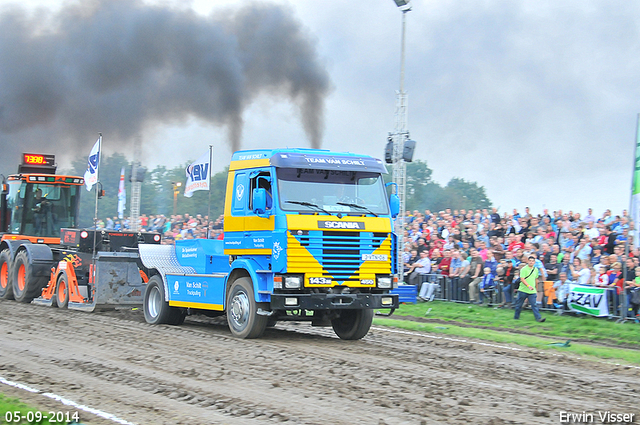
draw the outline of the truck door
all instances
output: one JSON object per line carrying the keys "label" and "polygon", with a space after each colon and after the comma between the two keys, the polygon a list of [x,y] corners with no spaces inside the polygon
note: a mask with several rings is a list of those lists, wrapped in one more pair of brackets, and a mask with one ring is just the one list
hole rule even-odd
{"label": "truck door", "polygon": [[[269,169],[253,170],[249,175],[250,181],[249,202],[245,224],[245,237],[251,249],[257,250],[262,253],[270,254],[272,246],[272,233],[274,229],[274,186],[271,173]],[[254,189],[263,189],[266,194],[266,210],[262,213],[255,213],[254,196],[255,194]]]}

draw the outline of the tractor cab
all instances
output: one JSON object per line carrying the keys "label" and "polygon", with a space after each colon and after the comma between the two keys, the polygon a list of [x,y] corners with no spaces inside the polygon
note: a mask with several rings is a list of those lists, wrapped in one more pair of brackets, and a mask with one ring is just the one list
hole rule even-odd
{"label": "tractor cab", "polygon": [[18,174],[8,176],[3,185],[0,221],[0,232],[5,233],[1,239],[27,239],[34,243],[59,243],[60,233],[61,228],[77,228],[80,192],[85,180],[80,177],[55,175],[56,166],[54,155],[23,154],[23,161],[18,170]]}

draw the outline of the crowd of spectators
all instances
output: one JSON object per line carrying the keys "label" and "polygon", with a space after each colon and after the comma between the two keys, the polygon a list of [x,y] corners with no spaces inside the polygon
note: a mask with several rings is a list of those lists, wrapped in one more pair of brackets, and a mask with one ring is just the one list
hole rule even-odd
{"label": "crowd of spectators", "polygon": [[[533,215],[527,206],[521,215],[515,208],[511,213],[485,210],[452,209],[436,212],[407,211],[405,216],[403,256],[405,283],[419,285],[421,300],[432,300],[438,287],[437,283],[424,277],[435,274],[450,279],[458,292],[466,292],[469,302],[482,303],[486,290],[494,290],[499,282],[503,292],[504,307],[510,306],[519,283],[519,271],[526,263],[527,258],[533,255],[542,280],[555,282],[556,303],[562,304],[566,301],[568,284],[576,283],[610,288],[612,308],[617,308],[622,291],[628,291],[629,301],[633,300],[632,291],[640,286],[640,252],[635,248],[630,233],[634,226],[626,210],[614,216],[609,209],[600,217],[595,217],[590,208],[584,217],[579,212],[547,211]],[[209,221],[208,216],[183,214],[167,216],[141,214],[140,219],[141,230],[162,233],[164,244],[173,244],[176,240],[204,238],[221,239],[223,230],[223,215]],[[98,227],[112,230],[129,230],[130,220],[114,217],[98,222]],[[638,315],[638,304],[632,304],[633,314]],[[538,295],[538,302],[542,301],[541,289]]]}
{"label": "crowd of spectators", "polygon": [[[531,255],[536,258],[535,264],[540,274],[540,286],[538,290],[538,303],[542,302],[542,281],[555,281],[556,303],[563,304],[566,300],[568,284],[573,283],[610,288],[610,303],[614,310],[618,308],[622,291],[627,291],[631,303],[636,288],[640,287],[639,250],[635,248],[630,234],[633,224],[625,209],[621,215],[614,216],[609,209],[599,218],[594,216],[591,208],[584,217],[580,213],[557,211],[550,213],[545,209],[542,214],[533,215],[527,207],[522,215],[515,209],[510,213],[499,213],[495,207],[491,210],[446,210],[435,213],[427,210],[423,213],[406,211],[403,258],[406,284],[421,284],[419,296],[424,301],[432,300],[438,284],[425,277],[435,274],[449,278],[453,287],[467,293],[469,302],[482,303],[486,290],[493,290],[499,285],[504,291],[504,307],[510,306],[519,283],[519,272]],[[633,316],[638,314],[638,304],[632,303]]]}
{"label": "crowd of spectators", "polygon": [[[221,214],[217,219],[209,221],[208,216],[199,214],[195,215],[185,214],[172,215],[168,217],[162,214],[154,215],[141,214],[139,223],[141,231],[156,232],[163,234],[162,244],[173,244],[177,240],[207,238],[207,234],[210,239],[221,239],[223,230],[223,217]],[[99,220],[97,224],[99,229],[125,231],[131,229],[130,220],[128,217],[121,219],[117,217],[109,217],[104,220]]]}

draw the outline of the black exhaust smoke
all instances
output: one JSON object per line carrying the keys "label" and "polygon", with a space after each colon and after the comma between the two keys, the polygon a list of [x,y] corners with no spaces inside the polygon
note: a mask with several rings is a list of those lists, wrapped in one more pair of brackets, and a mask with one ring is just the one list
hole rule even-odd
{"label": "black exhaust smoke", "polygon": [[190,10],[148,5],[139,0],[98,0],[67,6],[55,13],[44,10],[29,12],[17,5],[0,10],[0,172],[14,172],[21,151],[44,151],[58,155],[88,153],[99,130],[108,136],[110,146],[119,142],[123,147],[155,124],[182,124],[192,117],[216,125],[226,125],[230,148],[235,151],[241,146],[244,109],[260,94],[284,96],[299,107],[302,123],[312,147],[321,147],[324,100],[331,86],[327,72],[319,61],[314,43],[287,7],[258,2],[205,17]]}

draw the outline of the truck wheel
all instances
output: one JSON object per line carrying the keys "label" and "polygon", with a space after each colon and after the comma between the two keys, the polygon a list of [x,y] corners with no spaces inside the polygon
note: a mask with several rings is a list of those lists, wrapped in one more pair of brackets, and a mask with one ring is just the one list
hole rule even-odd
{"label": "truck wheel", "polygon": [[58,308],[65,309],[68,307],[69,299],[69,286],[67,277],[63,272],[60,276],[57,282],[56,292],[54,296],[54,302]]}
{"label": "truck wheel", "polygon": [[10,262],[10,254],[8,249],[4,249],[0,254],[0,299],[5,299],[9,300],[13,299],[13,292],[11,282],[9,278]]}
{"label": "truck wheel", "polygon": [[23,250],[16,255],[11,275],[13,294],[16,301],[24,303],[29,303],[36,297],[40,295],[46,281],[42,278],[33,277],[33,268],[29,261],[27,252]]}
{"label": "truck wheel", "polygon": [[342,310],[339,317],[331,321],[334,332],[342,339],[347,340],[357,340],[363,338],[368,332],[372,323],[374,312],[372,309],[363,309],[361,310]]}
{"label": "truck wheel", "polygon": [[259,304],[255,302],[253,287],[251,280],[245,276],[234,281],[231,286],[228,294],[226,307],[227,313],[227,319],[232,335],[239,338],[258,338],[263,334],[269,317],[257,314]]}
{"label": "truck wheel", "polygon": [[160,275],[154,275],[147,284],[144,296],[144,304],[143,306],[145,319],[147,323],[156,325],[161,324],[178,325],[184,323],[184,314],[182,310],[174,307],[170,307],[168,302],[164,300],[164,286]]}

